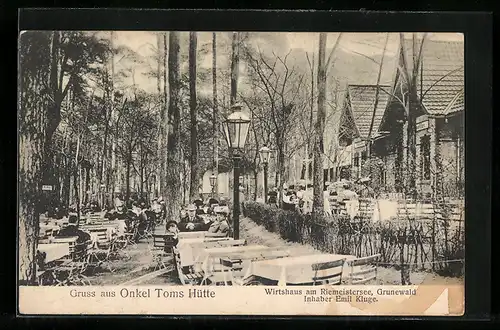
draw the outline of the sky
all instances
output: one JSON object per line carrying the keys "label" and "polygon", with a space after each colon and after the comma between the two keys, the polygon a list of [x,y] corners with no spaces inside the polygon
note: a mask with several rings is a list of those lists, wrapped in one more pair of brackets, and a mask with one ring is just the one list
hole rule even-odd
{"label": "sky", "polygon": [[[135,80],[137,85],[149,92],[155,91],[157,81],[140,73],[149,70],[155,70],[155,57],[157,41],[156,37],[157,33],[150,31],[115,31],[115,46],[126,46],[141,55],[146,64],[136,69]],[[273,51],[277,53],[284,54],[291,50],[302,50],[309,53],[317,52],[319,33],[311,33],[259,32],[254,40],[254,45],[266,51]],[[369,57],[381,56],[385,40],[386,33],[343,33],[339,46],[344,52],[356,56],[364,55]],[[217,46],[218,55],[217,57],[218,65],[224,65],[229,62],[230,48],[230,32],[219,32]],[[463,34],[455,33],[429,33],[427,37],[434,40],[463,41]],[[211,53],[212,32],[198,32],[198,49],[205,48]],[[399,38],[399,33],[390,33],[386,52],[386,56],[390,57],[396,54]],[[212,63],[211,54],[198,57],[198,64],[200,68],[211,68]],[[188,32],[181,32],[181,54],[187,54],[187,39]],[[327,50],[334,46],[339,33],[328,33],[327,42]],[[118,70],[128,65],[117,58],[116,66]],[[111,32],[102,32],[103,35],[109,36]],[[302,64],[304,59],[300,59]],[[244,62],[239,64],[243,66]]]}

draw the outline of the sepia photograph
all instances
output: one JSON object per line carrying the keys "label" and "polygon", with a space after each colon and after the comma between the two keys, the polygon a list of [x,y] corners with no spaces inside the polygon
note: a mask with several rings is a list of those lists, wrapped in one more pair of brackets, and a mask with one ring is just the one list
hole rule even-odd
{"label": "sepia photograph", "polygon": [[[290,312],[326,315],[350,313],[342,304],[391,314],[382,304],[404,305],[401,299],[424,299],[426,306],[412,311],[423,314],[446,290],[446,310],[434,312],[447,315],[453,302],[456,315],[463,314],[465,253],[465,126],[464,35],[460,33],[438,33],[130,31],[24,31],[19,34],[18,99],[18,279],[20,304],[33,313],[117,313],[146,310],[170,314],[194,312],[198,305],[182,298],[197,299],[205,314],[255,314],[284,312],[287,308],[273,305],[283,296],[293,297]],[[155,303],[174,298],[176,306]],[[84,303],[85,298],[94,299],[94,307]]]}

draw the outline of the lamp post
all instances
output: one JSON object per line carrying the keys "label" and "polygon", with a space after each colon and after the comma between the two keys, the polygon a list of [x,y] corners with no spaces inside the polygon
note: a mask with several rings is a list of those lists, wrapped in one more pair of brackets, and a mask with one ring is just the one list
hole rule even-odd
{"label": "lamp post", "polygon": [[214,196],[215,190],[214,190],[217,178],[213,173],[212,174],[209,178],[211,187],[212,195],[212,199]]}
{"label": "lamp post", "polygon": [[232,112],[223,123],[223,126],[226,139],[229,148],[232,152],[234,167],[233,202],[233,235],[234,239],[239,239],[239,215],[240,211],[239,190],[239,164],[241,156],[246,140],[250,124],[250,118],[242,110],[241,105],[236,104],[231,107]]}
{"label": "lamp post", "polygon": [[270,150],[265,144],[259,151],[259,156],[264,168],[264,203],[267,204],[267,191],[268,181],[267,183],[268,177],[268,165],[270,157]]}

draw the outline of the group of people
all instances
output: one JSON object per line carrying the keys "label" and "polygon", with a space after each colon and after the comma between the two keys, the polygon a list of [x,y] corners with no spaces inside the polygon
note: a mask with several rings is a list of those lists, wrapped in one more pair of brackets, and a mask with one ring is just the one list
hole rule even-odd
{"label": "group of people", "polygon": [[193,200],[193,203],[188,205],[181,213],[180,219],[178,223],[178,227],[179,231],[208,231],[214,233],[228,233],[229,229],[229,224],[228,219],[229,213],[229,209],[224,199],[218,201],[212,198],[205,202],[200,199]]}
{"label": "group of people", "polygon": [[[313,198],[313,184],[303,185],[302,184],[297,186],[293,185],[287,186],[285,185],[283,189],[282,206],[284,210],[296,211],[304,214],[308,214],[312,212]],[[346,200],[358,198],[358,194],[353,190],[350,183],[346,181],[347,182],[333,183],[325,183],[323,193],[324,210],[326,214],[332,214],[332,205],[335,202],[341,203]],[[268,204],[278,206],[278,193],[276,188],[268,193]]]}

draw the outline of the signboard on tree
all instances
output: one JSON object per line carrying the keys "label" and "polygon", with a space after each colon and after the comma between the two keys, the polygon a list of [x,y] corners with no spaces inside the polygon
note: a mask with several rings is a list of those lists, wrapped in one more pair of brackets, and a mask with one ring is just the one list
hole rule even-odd
{"label": "signboard on tree", "polygon": [[53,190],[53,186],[51,185],[42,185],[42,191],[51,191]]}

